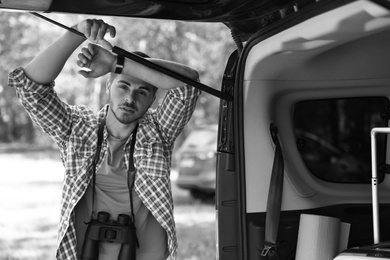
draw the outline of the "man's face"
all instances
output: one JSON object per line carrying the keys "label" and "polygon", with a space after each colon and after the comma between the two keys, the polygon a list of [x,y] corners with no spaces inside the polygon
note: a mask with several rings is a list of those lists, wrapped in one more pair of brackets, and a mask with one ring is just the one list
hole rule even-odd
{"label": "man's face", "polygon": [[124,74],[121,74],[110,80],[107,84],[109,92],[109,96],[110,108],[116,118],[120,123],[125,124],[129,124],[137,120],[142,117],[153,102],[155,98],[155,87],[138,79]]}

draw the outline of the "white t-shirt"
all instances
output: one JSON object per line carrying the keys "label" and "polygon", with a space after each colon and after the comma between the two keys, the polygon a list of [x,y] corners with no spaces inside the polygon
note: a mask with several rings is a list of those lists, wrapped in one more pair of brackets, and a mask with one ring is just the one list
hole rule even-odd
{"label": "white t-shirt", "polygon": [[[111,213],[109,218],[116,221],[119,214],[126,214],[131,215],[129,191],[127,183],[128,179],[128,172],[124,164],[123,149],[127,139],[119,140],[109,135],[108,138],[108,150],[107,155],[100,168],[96,171],[95,202],[95,212],[104,211]],[[150,212],[144,205],[134,191],[132,191],[133,204],[136,232],[140,247],[136,250],[136,260],[165,260],[169,255],[167,243],[167,236],[165,231]],[[85,194],[75,208],[77,245],[78,258],[80,257],[82,246],[84,239],[87,226],[85,223],[89,221],[92,209],[92,185],[90,185]],[[99,242],[99,260],[108,260],[117,259],[121,244],[113,243]],[[129,182],[132,182],[133,175],[129,177]]]}

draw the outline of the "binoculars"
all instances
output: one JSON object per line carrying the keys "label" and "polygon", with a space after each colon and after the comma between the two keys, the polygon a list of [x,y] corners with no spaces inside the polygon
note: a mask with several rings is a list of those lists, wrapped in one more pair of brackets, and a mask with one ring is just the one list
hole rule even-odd
{"label": "binoculars", "polygon": [[136,251],[137,241],[136,230],[133,222],[130,221],[130,216],[126,214],[119,214],[117,220],[117,221],[110,220],[110,216],[108,212],[100,211],[97,216],[97,220],[93,219],[88,225],[86,232],[81,254],[81,260],[98,260],[99,256],[99,242],[120,243],[121,247],[118,260],[136,260]]}

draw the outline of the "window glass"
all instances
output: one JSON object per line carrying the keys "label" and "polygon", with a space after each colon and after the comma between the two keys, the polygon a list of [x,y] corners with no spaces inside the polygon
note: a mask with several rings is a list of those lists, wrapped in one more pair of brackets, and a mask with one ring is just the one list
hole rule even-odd
{"label": "window glass", "polygon": [[[373,127],[384,127],[388,125],[386,118],[380,115],[386,115],[389,109],[389,99],[382,97],[370,97],[368,98],[359,98],[337,99],[303,101],[296,104],[294,108],[294,126],[297,146],[300,153],[305,164],[312,174],[325,181],[343,183],[371,183],[371,141],[370,132]],[[378,174],[380,181],[383,181],[384,176],[381,165],[385,163],[385,151],[387,134],[380,134],[376,136],[377,142]]]}

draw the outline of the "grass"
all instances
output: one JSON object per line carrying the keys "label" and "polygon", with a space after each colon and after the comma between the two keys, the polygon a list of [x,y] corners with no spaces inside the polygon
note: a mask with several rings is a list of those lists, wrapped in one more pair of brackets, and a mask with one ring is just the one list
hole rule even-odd
{"label": "grass", "polygon": [[175,207],[175,215],[179,247],[178,254],[178,259],[185,260],[206,260],[215,259],[215,243],[216,245],[215,236],[215,212],[213,204],[206,204],[197,202],[191,205],[181,205]]}
{"label": "grass", "polygon": [[[12,153],[0,152],[0,164],[2,168],[0,176],[0,201],[1,212],[0,217],[0,260],[37,260],[54,259],[57,237],[57,227],[59,216],[59,205],[61,193],[61,184],[63,169],[59,160],[52,156],[47,156],[39,150],[26,153],[14,151]],[[174,188],[173,193],[180,203],[175,204],[175,214],[178,238],[179,242],[178,259],[183,260],[204,260],[215,259],[215,214],[214,205],[210,203],[204,203],[188,198],[188,193]]]}
{"label": "grass", "polygon": [[189,226],[177,225],[177,232],[179,244],[178,259],[185,260],[206,260],[215,259],[215,229],[213,223],[204,223],[202,224],[198,224],[195,226]]}

